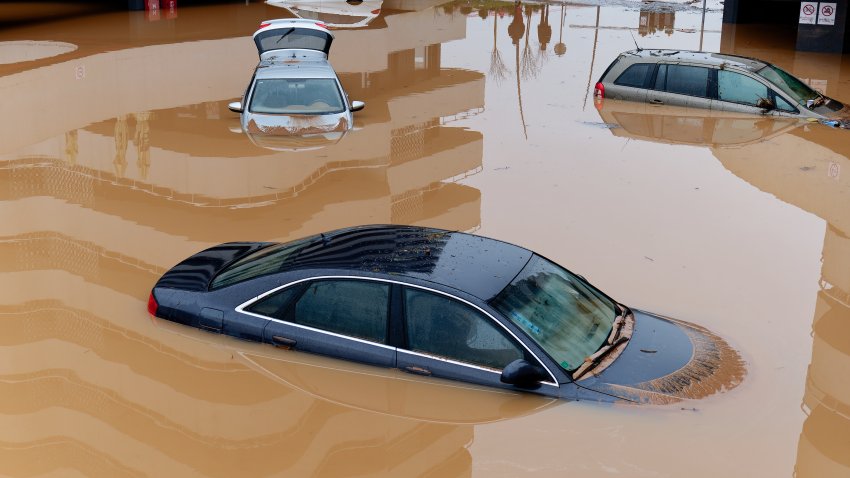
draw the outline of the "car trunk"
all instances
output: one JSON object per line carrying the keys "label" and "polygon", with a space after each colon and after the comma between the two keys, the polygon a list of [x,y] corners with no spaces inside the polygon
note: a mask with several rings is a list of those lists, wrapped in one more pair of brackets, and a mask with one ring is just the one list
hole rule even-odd
{"label": "car trunk", "polygon": [[176,265],[164,274],[154,287],[161,288],[176,289],[188,291],[206,291],[213,278],[228,265],[243,257],[271,244],[266,242],[236,242],[222,244],[205,250],[193,255]]}
{"label": "car trunk", "polygon": [[331,44],[333,40],[333,36],[329,31],[316,27],[314,22],[310,21],[308,26],[300,26],[294,21],[290,20],[279,24],[272,23],[270,26],[254,35],[254,40],[261,60],[267,60],[288,50],[303,50],[315,52],[323,58],[327,58]]}

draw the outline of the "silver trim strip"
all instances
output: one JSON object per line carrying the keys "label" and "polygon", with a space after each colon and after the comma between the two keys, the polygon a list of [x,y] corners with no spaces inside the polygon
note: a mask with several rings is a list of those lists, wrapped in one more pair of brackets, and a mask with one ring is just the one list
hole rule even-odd
{"label": "silver trim strip", "polygon": [[468,301],[445,292],[414,284],[386,279],[360,276],[330,275],[332,276],[315,276],[297,280],[277,287],[244,302],[236,307],[235,311],[243,314],[284,324],[336,337],[355,341],[384,348],[429,358],[494,373],[500,373],[493,370],[432,355],[414,352],[358,338],[318,329],[246,311],[244,309],[267,296],[287,287],[306,281],[329,279],[344,279],[367,280],[401,285],[420,289],[439,294],[461,302],[472,307],[491,319],[515,339],[527,352],[533,356],[552,378],[552,382],[541,382],[560,388],[560,385],[552,372],[538,356],[527,347],[525,343],[503,324],[486,311]]}

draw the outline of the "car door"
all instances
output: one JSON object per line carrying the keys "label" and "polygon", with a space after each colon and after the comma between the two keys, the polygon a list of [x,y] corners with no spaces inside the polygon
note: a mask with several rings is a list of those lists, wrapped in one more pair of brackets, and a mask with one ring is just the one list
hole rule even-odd
{"label": "car door", "polygon": [[771,91],[764,83],[738,72],[726,69],[719,69],[717,73],[717,100],[713,109],[731,112],[753,114],[758,115],[763,114],[768,110],[767,103],[773,101]]}
{"label": "car door", "polygon": [[280,347],[313,353],[385,367],[395,367],[396,349],[388,344],[388,324],[391,284],[373,280],[342,278],[328,278],[301,282],[269,293],[237,310],[244,314],[265,318],[267,322],[263,334],[263,341]]}
{"label": "car door", "polygon": [[[510,332],[481,310],[467,303],[440,293],[412,287],[404,287],[401,295],[404,313],[404,340],[398,350],[397,363],[399,368],[410,373],[475,383],[502,388],[515,389],[512,385],[503,384],[500,380],[501,373],[506,365],[518,359],[524,359],[536,365],[543,366]],[[552,376],[551,383],[542,383],[543,393],[557,396],[558,386]]]}
{"label": "car door", "polygon": [[710,109],[712,104],[710,83],[711,75],[711,69],[706,67],[690,65],[660,63],[647,95],[647,102],[652,105],[666,105],[691,108]]}

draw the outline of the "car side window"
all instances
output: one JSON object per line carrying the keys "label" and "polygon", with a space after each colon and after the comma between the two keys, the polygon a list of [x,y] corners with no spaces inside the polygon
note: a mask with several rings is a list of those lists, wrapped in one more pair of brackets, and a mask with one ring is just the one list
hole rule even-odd
{"label": "car side window", "polygon": [[785,100],[780,96],[774,93],[775,101],[775,105],[777,109],[782,111],[795,113],[799,111],[792,105]]}
{"label": "car side window", "polygon": [[[341,279],[343,280],[318,280],[311,283],[304,289],[300,287],[291,287],[258,301],[246,310],[300,325],[383,344],[387,343],[387,325],[390,284],[373,281]],[[304,290],[291,306],[289,305],[296,290]]]}
{"label": "car side window", "polygon": [[664,91],[666,87],[667,65],[665,64],[660,64],[657,71],[653,89],[661,91]]}
{"label": "car side window", "polygon": [[672,93],[701,97],[708,97],[708,91],[709,69],[704,67],[667,64],[665,91]]}
{"label": "car side window", "polygon": [[406,318],[406,333],[409,350],[446,358],[457,361],[500,370],[513,361],[524,357],[523,349],[505,330],[488,317],[468,305],[441,295],[410,288],[404,288],[404,306]]}
{"label": "car side window", "polygon": [[646,77],[651,69],[652,65],[650,64],[637,63],[630,66],[614,81],[614,84],[624,86],[643,88],[645,83]]}
{"label": "car side window", "polygon": [[759,106],[759,101],[769,99],[767,86],[754,79],[735,72],[724,70],[719,70],[717,79],[718,93],[718,98],[723,101],[738,103],[753,106]]}
{"label": "car side window", "polygon": [[283,320],[289,304],[296,294],[300,289],[299,285],[295,285],[275,292],[257,301],[245,308],[246,311],[273,318]]}

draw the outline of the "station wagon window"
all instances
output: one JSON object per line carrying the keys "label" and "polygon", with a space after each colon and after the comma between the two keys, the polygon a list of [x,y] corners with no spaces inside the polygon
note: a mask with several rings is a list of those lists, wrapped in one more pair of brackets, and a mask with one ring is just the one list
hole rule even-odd
{"label": "station wagon window", "polygon": [[654,85],[654,90],[664,91],[666,87],[667,68],[667,64],[660,64],[658,68]]}
{"label": "station wagon window", "polygon": [[701,97],[707,97],[709,73],[709,68],[681,65],[672,65],[667,65],[665,91],[672,93]]}
{"label": "station wagon window", "polygon": [[379,343],[387,343],[387,321],[390,284],[372,281],[344,280],[320,280],[311,283],[291,307],[287,308],[285,320],[293,323],[348,336],[355,337]]}
{"label": "station wagon window", "polygon": [[651,64],[636,63],[630,66],[613,82],[617,85],[642,88],[644,85],[646,77],[652,66]]}
{"label": "station wagon window", "polygon": [[717,79],[718,93],[718,98],[723,101],[731,102],[754,106],[758,106],[759,100],[765,100],[769,98],[768,90],[767,86],[754,79],[735,72],[724,70],[719,70]]}
{"label": "station wagon window", "polygon": [[500,370],[513,361],[524,357],[523,349],[498,325],[489,318],[467,305],[444,296],[406,287],[404,294],[408,348],[413,351],[434,355],[457,361]]}

